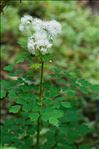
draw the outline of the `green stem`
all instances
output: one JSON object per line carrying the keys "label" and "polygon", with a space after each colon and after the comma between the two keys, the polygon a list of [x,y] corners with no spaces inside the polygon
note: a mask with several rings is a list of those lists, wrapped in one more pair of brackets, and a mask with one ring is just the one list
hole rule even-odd
{"label": "green stem", "polygon": [[40,124],[41,118],[40,115],[37,121],[37,140],[36,145],[37,149],[39,149],[39,145],[40,135]]}
{"label": "green stem", "polygon": [[[41,59],[41,69],[40,82],[40,88],[39,101],[40,105],[42,105],[43,91],[43,75],[44,67],[44,63]],[[37,140],[36,145],[37,149],[39,149],[39,145],[40,135],[40,128],[41,120],[41,116],[39,112],[39,117],[37,123]]]}
{"label": "green stem", "polygon": [[42,105],[42,103],[43,91],[43,75],[44,63],[45,62],[41,61],[41,70],[40,83],[40,101]]}

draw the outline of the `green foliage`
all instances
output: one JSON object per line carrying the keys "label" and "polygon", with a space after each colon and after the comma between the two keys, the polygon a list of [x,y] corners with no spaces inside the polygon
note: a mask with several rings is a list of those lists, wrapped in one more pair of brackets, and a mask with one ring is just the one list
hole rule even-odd
{"label": "green foliage", "polygon": [[18,43],[22,48],[27,49],[27,44],[25,39],[19,39]]}
{"label": "green foliage", "polygon": [[1,149],[17,149],[14,147],[1,147]]}
{"label": "green foliage", "polygon": [[86,145],[82,145],[78,148],[81,149],[90,149],[90,146]]}
{"label": "green foliage", "polygon": [[61,105],[66,108],[71,108],[71,103],[69,102],[62,102]]}
{"label": "green foliage", "polygon": [[1,88],[0,98],[4,98],[6,95],[6,94],[5,90],[2,90]]}
{"label": "green foliage", "polygon": [[[1,83],[2,83],[2,87],[8,92],[8,96],[11,104],[13,105],[9,107],[9,112],[14,114],[16,115],[13,121],[10,119],[2,126],[4,131],[2,133],[2,141],[4,147],[6,143],[9,144],[14,140],[14,142],[13,146],[17,147],[20,149],[22,149],[25,145],[27,149],[33,145],[35,149],[36,130],[37,124],[38,119],[40,118],[42,125],[43,123],[43,128],[41,127],[40,129],[41,133],[45,127],[46,130],[44,134],[40,133],[40,142],[42,142],[41,147],[43,149],[47,147],[52,148],[55,144],[55,148],[63,148],[65,149],[67,147],[71,149],[76,149],[76,147],[75,143],[80,141],[78,140],[82,139],[80,140],[85,140],[87,134],[91,133],[91,131],[87,124],[84,122],[84,118],[82,113],[77,109],[76,101],[79,97],[78,91],[85,95],[88,95],[94,88],[94,90],[98,89],[98,85],[93,85],[87,81],[83,79],[78,78],[76,74],[75,75],[69,72],[65,71],[63,71],[59,68],[55,68],[53,69],[53,73],[49,75],[48,80],[46,76],[46,78],[45,82],[43,84],[44,89],[43,87],[44,92],[42,104],[43,105],[39,104],[39,88],[38,83],[36,84],[32,82],[31,77],[31,68],[29,69],[23,77],[25,79],[22,79],[22,75],[15,80],[8,81],[8,82],[3,80]],[[78,144],[79,148],[84,148],[85,146],[88,148],[84,143],[81,145]],[[49,81],[49,77],[55,79],[55,81]],[[19,140],[24,140],[24,143],[19,144]],[[54,139],[54,143],[50,141],[51,137]],[[6,131],[9,127],[10,131]],[[28,75],[28,82],[27,79],[27,73]],[[8,66],[6,67],[8,71]],[[13,136],[13,132],[14,134],[15,132],[14,137]],[[52,135],[52,136],[49,136],[49,134]],[[56,132],[58,133],[56,136]],[[30,139],[33,138],[33,140]],[[57,144],[55,142],[56,140]],[[32,83],[27,83],[30,82]],[[14,125],[13,127],[11,126]],[[54,127],[54,132],[53,130]],[[33,129],[32,131],[30,130]]]}
{"label": "green foliage", "polygon": [[[51,69],[50,70],[52,73],[47,76],[43,84],[43,96],[42,105],[40,104],[39,99],[39,84],[40,80],[38,80],[38,83],[32,82],[32,71],[40,70],[41,64],[37,62],[37,67],[33,66],[30,60],[32,56],[25,53],[22,56],[23,57],[27,55],[28,65],[32,66],[29,70],[24,73],[20,72],[17,74],[14,70],[14,73],[18,75],[17,79],[8,81],[3,80],[1,81],[2,87],[4,92],[2,94],[2,98],[6,96],[6,91],[10,102],[11,106],[9,106],[9,112],[15,115],[14,121],[10,118],[7,123],[5,122],[4,126],[2,126],[3,132],[1,133],[2,137],[2,145],[5,146],[5,144],[11,144],[13,139],[14,141],[13,146],[18,147],[16,148],[22,149],[25,145],[27,149],[32,147],[36,148],[35,141],[37,132],[36,132],[38,125],[38,121],[40,118],[40,136],[41,148],[43,149],[47,147],[51,149],[54,145],[57,148],[65,148],[67,147],[71,149],[74,148],[76,149],[77,147],[75,144],[81,140],[83,140],[83,142],[77,144],[79,148],[83,149],[84,147],[89,148],[89,146],[85,145],[86,139],[87,134],[91,133],[91,129],[87,124],[84,119],[83,113],[77,108],[79,97],[83,95],[87,96],[96,92],[95,95],[98,91],[99,87],[98,85],[94,85],[83,79],[78,76],[81,74],[72,73],[64,70],[64,72],[60,67]],[[12,71],[11,65],[4,68],[7,71]],[[24,140],[24,143],[18,144],[21,141]],[[54,142],[50,140],[52,137],[55,141]],[[45,63],[49,63],[49,58],[47,62],[45,59]],[[42,134],[43,129],[47,130]],[[11,76],[11,73],[9,72],[8,76]],[[17,59],[21,59],[21,56],[19,58]],[[8,129],[10,131],[5,131]],[[12,136],[14,132],[14,137]],[[58,133],[56,136],[56,132]],[[15,131],[18,130],[18,132]]]}

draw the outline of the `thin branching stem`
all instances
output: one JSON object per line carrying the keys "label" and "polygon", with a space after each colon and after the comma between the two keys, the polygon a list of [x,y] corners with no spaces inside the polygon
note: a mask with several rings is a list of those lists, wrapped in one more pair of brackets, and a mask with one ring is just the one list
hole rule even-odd
{"label": "thin branching stem", "polygon": [[36,145],[37,149],[39,149],[39,145],[40,135],[40,126],[41,120],[41,116],[39,114],[39,117],[37,121],[37,140]]}
{"label": "thin branching stem", "polygon": [[[41,69],[40,82],[40,88],[39,101],[40,105],[42,105],[43,93],[43,77],[44,67],[44,63],[41,59]],[[39,112],[39,117],[37,123],[37,140],[36,145],[37,149],[39,149],[39,145],[40,135],[40,128],[41,120],[41,116]]]}
{"label": "thin branching stem", "polygon": [[41,61],[41,70],[40,83],[40,101],[42,105],[43,92],[43,75],[44,63],[45,62]]}

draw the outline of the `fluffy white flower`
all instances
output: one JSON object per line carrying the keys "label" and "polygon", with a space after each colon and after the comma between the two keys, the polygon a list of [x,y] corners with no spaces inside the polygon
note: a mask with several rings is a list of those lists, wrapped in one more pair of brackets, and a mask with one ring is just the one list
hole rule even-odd
{"label": "fluffy white flower", "polygon": [[21,23],[24,24],[28,24],[32,22],[33,20],[32,16],[28,15],[24,15],[21,19]]}
{"label": "fluffy white flower", "polygon": [[61,27],[60,23],[55,20],[51,20],[53,21],[46,21],[44,22],[44,26],[45,30],[49,31],[48,32],[52,37],[57,36],[57,33],[58,35],[61,31]]}
{"label": "fluffy white flower", "polygon": [[38,33],[34,34],[35,44],[36,42],[37,48],[43,47],[47,48],[51,48],[52,44],[50,43],[48,39],[47,34],[46,34],[43,32],[38,32],[40,33],[36,32]]}
{"label": "fluffy white flower", "polygon": [[48,51],[49,50],[45,48],[41,48],[40,51],[43,55],[47,53]]}
{"label": "fluffy white flower", "polygon": [[44,40],[48,39],[46,32],[40,31],[41,32],[36,32],[34,35],[36,41],[43,39]]}
{"label": "fluffy white flower", "polygon": [[43,26],[43,21],[41,19],[35,18],[32,22],[32,28],[37,32],[41,31]]}
{"label": "fluffy white flower", "polygon": [[19,27],[19,30],[23,32],[27,29],[32,22],[33,20],[32,16],[26,15],[21,18],[21,23]]}
{"label": "fluffy white flower", "polygon": [[40,19],[33,19],[32,16],[26,15],[25,16],[21,18],[21,23],[19,27],[20,31],[24,32],[25,31],[29,31],[26,33],[28,33],[32,31],[32,36],[30,34],[28,35],[32,37],[30,37],[28,38],[28,42],[27,44],[28,50],[31,54],[35,54],[37,50],[38,51],[39,51],[43,54],[44,54],[48,53],[48,49],[52,47],[52,41],[53,43],[52,39],[54,39],[61,31],[61,27],[60,23],[54,20],[50,21],[43,21]]}
{"label": "fluffy white flower", "polygon": [[51,48],[52,45],[47,38],[47,36],[43,35],[43,37],[41,33],[35,33],[33,36],[28,39],[28,43],[27,48],[28,46],[28,50],[31,54],[35,54],[36,51],[34,50],[39,50],[40,52],[44,54],[44,52],[45,54],[48,48]]}
{"label": "fluffy white flower", "polygon": [[50,42],[46,39],[46,40],[41,39],[36,41],[37,48],[46,47],[47,48],[51,48],[51,46]]}
{"label": "fluffy white flower", "polygon": [[33,37],[30,37],[28,40],[28,45],[27,43],[28,50],[30,53],[34,55],[35,53],[35,43]]}

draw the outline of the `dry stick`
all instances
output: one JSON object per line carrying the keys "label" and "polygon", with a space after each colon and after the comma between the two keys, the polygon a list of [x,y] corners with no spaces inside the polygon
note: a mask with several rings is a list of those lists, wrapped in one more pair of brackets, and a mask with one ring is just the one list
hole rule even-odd
{"label": "dry stick", "polygon": [[3,12],[4,7],[7,5],[10,0],[1,0],[0,3],[0,13]]}
{"label": "dry stick", "polygon": [[[41,59],[41,70],[40,83],[40,88],[39,101],[42,106],[42,104],[43,90],[43,73],[44,67],[44,63]],[[39,117],[37,123],[37,140],[36,145],[37,149],[39,149],[39,145],[40,135],[40,130],[41,116],[39,112]]]}
{"label": "dry stick", "polygon": [[[1,0],[0,3],[0,13],[3,12],[4,7],[10,3],[8,2],[14,2],[14,0]],[[22,2],[22,0],[18,0],[20,1],[21,4]]]}

